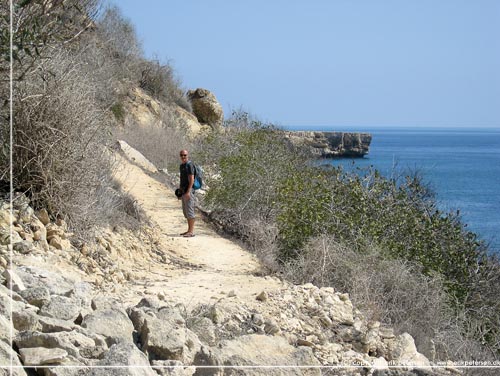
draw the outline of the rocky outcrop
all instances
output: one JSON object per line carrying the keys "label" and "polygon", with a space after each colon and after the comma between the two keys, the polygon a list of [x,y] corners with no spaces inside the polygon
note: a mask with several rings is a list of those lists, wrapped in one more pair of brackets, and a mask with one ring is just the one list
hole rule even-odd
{"label": "rocky outcrop", "polygon": [[194,90],[189,90],[187,94],[192,106],[193,112],[200,123],[210,125],[214,130],[222,126],[223,118],[223,112],[222,107],[217,100],[214,94],[209,91],[208,89],[198,88]]}
{"label": "rocky outcrop", "polygon": [[329,132],[309,131],[288,131],[284,133],[288,139],[293,145],[309,152],[311,156],[321,158],[350,157],[362,157],[368,153],[372,135],[368,133]]}

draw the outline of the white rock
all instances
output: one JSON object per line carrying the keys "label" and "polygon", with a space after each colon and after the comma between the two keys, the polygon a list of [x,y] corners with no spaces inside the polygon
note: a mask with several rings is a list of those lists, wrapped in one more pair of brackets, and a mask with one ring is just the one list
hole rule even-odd
{"label": "white rock", "polygon": [[22,280],[13,270],[7,269],[6,269],[3,274],[7,281],[7,285],[8,287],[11,283],[12,289],[12,290],[16,292],[20,292],[26,289],[26,288]]}
{"label": "white rock", "polygon": [[56,364],[61,362],[69,355],[65,350],[58,348],[54,348],[34,347],[32,348],[23,348],[19,350],[21,357],[23,361],[24,365],[37,365]]}

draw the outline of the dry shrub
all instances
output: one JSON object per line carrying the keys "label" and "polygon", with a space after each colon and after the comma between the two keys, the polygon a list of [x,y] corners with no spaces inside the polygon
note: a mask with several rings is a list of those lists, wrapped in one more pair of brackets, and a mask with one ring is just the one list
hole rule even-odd
{"label": "dry shrub", "polygon": [[115,130],[114,136],[125,141],[131,146],[140,152],[159,169],[166,169],[170,171],[178,171],[179,162],[179,150],[184,149],[192,150],[196,148],[195,143],[187,135],[187,131],[181,127],[166,126],[165,121],[170,125],[175,123],[175,119],[168,115],[164,115],[169,118],[164,120],[164,126],[160,127],[152,125],[146,126],[132,125],[128,127]]}
{"label": "dry shrub", "polygon": [[139,64],[140,76],[139,87],[155,98],[163,101],[167,103],[174,103],[182,107],[192,113],[192,109],[189,101],[184,94],[184,92],[180,87],[180,81],[175,77],[173,69],[169,64],[163,64],[158,60],[144,60]]}
{"label": "dry shrub", "polygon": [[[451,307],[444,289],[442,278],[436,276],[425,276],[418,265],[401,260],[384,258],[382,252],[374,247],[368,248],[362,253],[353,250],[348,246],[337,243],[333,237],[319,236],[308,242],[303,253],[295,260],[283,266],[284,273],[287,278],[299,283],[311,282],[319,286],[332,286],[339,290],[348,292],[355,306],[362,310],[367,318],[381,321],[392,326],[398,332],[408,332],[414,337],[418,349],[432,360],[490,360],[497,359],[496,351],[474,338],[477,328],[464,311],[457,313]],[[484,374],[479,371],[471,374]]]}
{"label": "dry shrub", "polygon": [[378,320],[392,326],[399,332],[407,332],[414,336],[418,347],[432,357],[429,340],[447,325],[446,319],[452,317],[441,282],[437,276],[433,278],[424,276],[417,266],[401,260],[392,260],[384,258],[376,248],[367,249],[364,253],[355,252],[347,246],[337,243],[332,237],[320,236],[308,242],[304,252],[299,255],[297,259],[283,266],[288,277],[299,283],[311,282],[319,286],[332,286],[339,290],[348,292],[355,306],[360,308],[370,319]]}
{"label": "dry shrub", "polygon": [[92,72],[82,67],[82,63],[78,55],[66,50],[59,50],[27,80],[18,82],[15,89],[13,163],[15,189],[29,193],[36,207],[46,207],[54,216],[60,215],[66,218],[74,230],[82,233],[122,215],[119,211],[123,204],[119,194],[111,188],[112,184],[113,159],[106,145],[109,138],[105,113],[99,106],[96,97],[99,86],[94,85]]}

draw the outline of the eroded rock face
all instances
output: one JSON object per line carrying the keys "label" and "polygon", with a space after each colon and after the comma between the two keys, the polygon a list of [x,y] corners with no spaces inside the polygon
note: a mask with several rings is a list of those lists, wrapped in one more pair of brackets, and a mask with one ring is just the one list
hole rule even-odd
{"label": "eroded rock face", "polygon": [[224,115],[222,107],[217,100],[214,94],[209,91],[208,89],[198,88],[195,90],[189,90],[187,95],[191,102],[193,111],[199,122],[210,125],[213,129],[219,128],[222,124]]}
{"label": "eroded rock face", "polygon": [[305,131],[299,131],[293,132],[284,132],[290,143],[298,147],[305,148],[313,157],[324,158],[347,157],[362,157],[368,153],[372,135],[368,133],[327,132]]}

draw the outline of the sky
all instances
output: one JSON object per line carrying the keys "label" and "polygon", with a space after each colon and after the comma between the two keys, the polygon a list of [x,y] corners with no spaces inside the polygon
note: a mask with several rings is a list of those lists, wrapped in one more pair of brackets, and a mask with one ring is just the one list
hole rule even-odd
{"label": "sky", "polygon": [[205,88],[213,92],[223,107],[226,116],[235,110],[244,110],[261,120],[282,126],[307,128],[332,127],[360,128],[374,126],[401,127],[500,127],[500,0],[181,0],[116,0],[116,4],[135,27],[147,57],[155,57],[173,66],[184,89]]}

